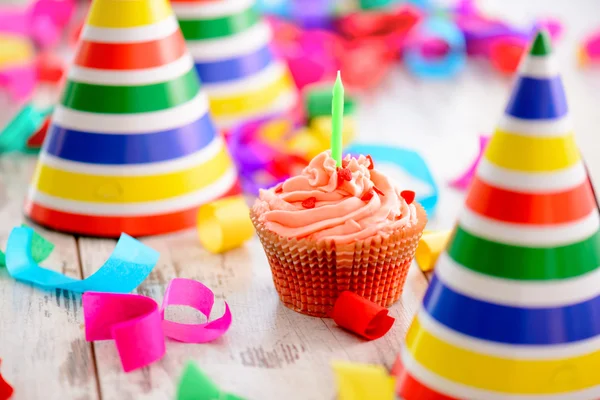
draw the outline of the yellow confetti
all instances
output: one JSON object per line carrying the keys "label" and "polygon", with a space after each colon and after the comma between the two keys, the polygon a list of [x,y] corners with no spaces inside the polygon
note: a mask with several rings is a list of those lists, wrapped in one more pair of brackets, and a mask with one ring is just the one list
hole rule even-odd
{"label": "yellow confetti", "polygon": [[394,400],[395,385],[396,379],[390,376],[387,370],[382,366],[378,365],[358,364],[345,361],[334,361],[332,364],[337,383],[338,391],[338,400]]}

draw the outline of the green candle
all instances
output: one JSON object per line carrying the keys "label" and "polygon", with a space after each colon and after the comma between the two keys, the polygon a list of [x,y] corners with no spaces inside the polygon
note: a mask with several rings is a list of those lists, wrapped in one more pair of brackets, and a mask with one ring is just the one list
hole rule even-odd
{"label": "green candle", "polygon": [[331,148],[331,153],[333,158],[336,162],[337,166],[341,168],[342,162],[342,131],[343,125],[344,103],[344,90],[341,78],[340,71],[338,71],[337,78],[333,88],[332,111],[332,125]]}

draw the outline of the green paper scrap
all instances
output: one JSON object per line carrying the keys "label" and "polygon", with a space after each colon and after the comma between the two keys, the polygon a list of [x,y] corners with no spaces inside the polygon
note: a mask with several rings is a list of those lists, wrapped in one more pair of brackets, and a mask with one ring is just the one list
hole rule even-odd
{"label": "green paper scrap", "polygon": [[341,167],[342,163],[342,139],[343,125],[344,103],[344,89],[342,84],[340,71],[338,71],[336,81],[333,89],[332,112],[332,126],[331,149],[332,158],[336,161],[336,166]]}
{"label": "green paper scrap", "polygon": [[186,366],[180,380],[177,392],[177,400],[245,400],[244,398],[225,392],[218,388],[215,384],[193,361],[189,361]]}
{"label": "green paper scrap", "polygon": [[41,110],[36,109],[32,104],[26,104],[0,133],[0,153],[5,153],[17,151],[25,151],[27,141],[40,127],[43,123],[45,119],[52,111],[52,107]]}
{"label": "green paper scrap", "polygon": [[[31,253],[35,261],[35,262],[39,263],[47,259],[54,249],[55,245],[44,238],[35,231],[32,240]],[[0,249],[0,267],[6,267],[5,258],[5,254]],[[21,227],[26,227],[28,226],[22,223]]]}
{"label": "green paper scrap", "polygon": [[[304,100],[305,109],[309,120],[319,117],[331,115],[331,107],[333,99],[332,88],[330,85],[325,87],[318,87],[308,90],[305,95]],[[356,112],[357,106],[357,100],[351,96],[346,96],[344,99],[343,115],[346,116],[352,115]]]}
{"label": "green paper scrap", "polygon": [[363,10],[369,10],[388,7],[397,2],[393,0],[360,0],[359,3],[359,7]]}

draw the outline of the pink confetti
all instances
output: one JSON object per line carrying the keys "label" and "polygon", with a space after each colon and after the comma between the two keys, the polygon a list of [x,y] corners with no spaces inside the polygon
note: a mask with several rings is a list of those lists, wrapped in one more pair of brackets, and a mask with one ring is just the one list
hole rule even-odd
{"label": "pink confetti", "polygon": [[480,135],[480,144],[479,153],[475,161],[467,171],[461,176],[450,183],[450,186],[463,190],[467,189],[469,186],[478,166],[488,142],[489,142],[490,136]]}
{"label": "pink confetti", "polygon": [[198,324],[185,324],[164,320],[164,310],[171,305],[181,305],[193,307],[209,318],[214,302],[214,292],[201,283],[190,279],[177,278],[172,280],[167,288],[160,311],[157,303],[149,297],[133,294],[121,294],[94,292],[86,292],[83,296],[83,302],[86,337],[86,341],[107,340],[114,340],[125,372],[129,372],[143,367],[161,359],[165,353],[165,336],[185,343],[204,343],[212,341],[223,335],[230,327],[233,318],[226,302],[224,315],[210,322]]}

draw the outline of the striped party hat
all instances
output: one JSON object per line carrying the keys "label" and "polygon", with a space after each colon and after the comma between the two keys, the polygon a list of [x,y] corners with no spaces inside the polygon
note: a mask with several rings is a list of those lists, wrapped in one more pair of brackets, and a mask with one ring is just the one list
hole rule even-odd
{"label": "striped party hat", "polygon": [[196,221],[197,208],[202,204],[220,197],[238,192],[237,175],[224,143],[211,120],[206,93],[202,90],[190,56],[168,0],[93,0],[74,60],[69,72],[60,104],[56,108],[42,150],[25,207],[25,213],[35,222],[57,230],[93,236],[117,237],[123,232],[136,236],[164,233],[194,226]]}
{"label": "striped party hat", "polygon": [[269,25],[261,17],[254,4],[254,0],[172,0],[173,7],[189,49],[195,61],[196,69],[210,100],[210,109],[216,123],[220,128],[227,129],[237,124],[250,120],[288,112],[296,106],[297,92],[286,64],[276,60],[269,46],[272,38],[272,32]]}
{"label": "striped party hat", "polygon": [[523,60],[519,77],[504,115],[488,146],[477,172],[450,244],[439,260],[421,309],[411,325],[401,352],[402,370],[399,375],[398,392],[405,400],[450,399],[544,399],[599,399],[600,392],[600,220],[592,189],[572,133],[562,83],[551,53],[549,36],[543,31],[536,36],[528,56]]}

